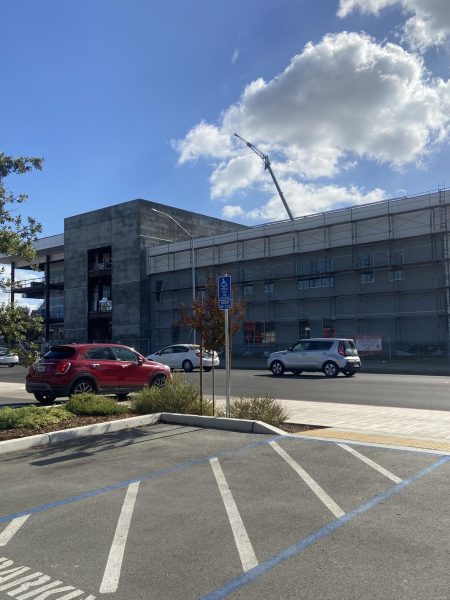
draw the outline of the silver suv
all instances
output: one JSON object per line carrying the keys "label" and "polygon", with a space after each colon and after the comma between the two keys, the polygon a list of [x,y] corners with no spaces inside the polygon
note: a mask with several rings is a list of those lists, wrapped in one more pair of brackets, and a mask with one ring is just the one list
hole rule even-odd
{"label": "silver suv", "polygon": [[290,371],[297,375],[304,371],[321,371],[328,377],[335,377],[341,372],[348,377],[353,376],[361,367],[361,362],[354,341],[350,339],[336,338],[312,338],[300,340],[287,350],[275,352],[270,354],[267,361],[267,367],[276,376],[281,376],[286,371]]}

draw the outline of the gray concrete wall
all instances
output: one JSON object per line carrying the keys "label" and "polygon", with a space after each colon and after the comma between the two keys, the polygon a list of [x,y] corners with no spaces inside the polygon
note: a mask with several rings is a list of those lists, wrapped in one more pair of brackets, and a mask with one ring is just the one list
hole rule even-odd
{"label": "gray concrete wall", "polygon": [[112,304],[112,341],[119,340],[134,346],[144,352],[148,347],[151,329],[152,296],[150,282],[147,276],[146,259],[148,246],[164,244],[164,240],[185,240],[187,236],[180,227],[165,215],[154,212],[152,208],[168,213],[194,236],[221,233],[245,227],[234,223],[201,215],[139,199],[71,217],[65,219],[65,340],[87,341],[88,337],[88,251],[110,245],[112,258],[111,288]]}
{"label": "gray concrete wall", "polygon": [[[299,320],[310,320],[311,336],[322,335],[322,318],[332,318],[338,335],[382,334],[384,347],[406,352],[419,346],[433,352],[439,348],[448,349],[448,306],[445,271],[448,259],[445,255],[443,240],[448,227],[441,208],[427,205],[428,195],[421,203],[414,199],[412,212],[399,212],[391,218],[382,212],[399,208],[393,203],[372,207],[360,221],[333,223],[307,231],[305,227],[306,220],[294,224],[302,230],[280,233],[275,225],[240,233],[238,242],[229,236],[212,240],[208,249],[206,239],[199,241],[200,252],[211,257],[210,268],[229,273],[243,297],[245,288],[252,284],[253,293],[247,296],[247,321],[276,321],[276,347],[284,347],[298,336]],[[309,262],[332,258],[331,271],[334,285],[302,288],[298,280]],[[156,272],[150,278],[166,280],[168,290],[172,284],[179,287],[186,278],[186,270],[179,270],[183,262],[177,255],[177,248],[173,244],[171,253],[166,256],[167,265],[172,265],[166,272],[157,272],[158,251],[154,252]],[[391,274],[390,261],[393,251],[401,251],[403,256],[403,277],[397,280]],[[360,257],[366,254],[373,258],[373,282],[362,281]],[[161,343],[170,343],[170,322],[161,318]],[[243,335],[240,331],[234,338],[235,351],[245,350]],[[273,293],[265,294],[264,282],[273,282]],[[266,348],[262,344],[251,350],[263,353]],[[347,211],[348,217],[354,219],[354,211]],[[171,306],[166,304],[164,310],[166,315]],[[321,216],[324,222],[329,218],[326,214]],[[198,278],[203,277],[199,268]],[[310,221],[318,221],[319,215]]]}

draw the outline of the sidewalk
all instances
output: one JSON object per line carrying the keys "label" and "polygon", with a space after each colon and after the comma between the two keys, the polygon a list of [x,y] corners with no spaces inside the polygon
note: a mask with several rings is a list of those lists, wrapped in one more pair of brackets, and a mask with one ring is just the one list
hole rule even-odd
{"label": "sidewalk", "polygon": [[347,404],[301,401],[281,400],[285,406],[289,414],[287,422],[304,424],[337,429],[344,431],[356,431],[371,434],[377,434],[435,439],[450,442],[450,411],[442,411],[402,408],[366,406]]}
{"label": "sidewalk", "polygon": [[[370,441],[376,443],[439,450],[450,452],[450,411],[443,411],[348,404],[279,399],[285,407],[289,415],[286,422],[314,426],[319,428],[302,434],[315,437],[353,441]],[[0,383],[0,396],[3,400],[7,398],[12,402],[29,397],[22,384]],[[225,405],[225,396],[215,396],[216,405]]]}

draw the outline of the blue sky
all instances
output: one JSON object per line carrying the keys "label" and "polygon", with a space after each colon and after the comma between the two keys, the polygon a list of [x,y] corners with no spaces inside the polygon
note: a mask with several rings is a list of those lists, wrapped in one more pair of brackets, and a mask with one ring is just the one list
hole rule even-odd
{"label": "blue sky", "polygon": [[39,0],[0,0],[0,50],[2,58],[2,92],[0,96],[0,151],[15,156],[43,156],[44,171],[7,179],[10,189],[30,195],[23,211],[41,220],[44,236],[62,232],[65,217],[140,197],[250,225],[287,218],[261,160],[232,136],[235,130],[268,154],[294,216],[431,190],[450,181],[448,175],[450,111],[450,0],[250,0]]}

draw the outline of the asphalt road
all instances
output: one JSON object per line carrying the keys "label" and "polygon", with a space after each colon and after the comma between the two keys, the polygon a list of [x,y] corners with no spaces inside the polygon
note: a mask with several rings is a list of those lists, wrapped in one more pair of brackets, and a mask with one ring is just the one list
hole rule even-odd
{"label": "asphalt road", "polygon": [[0,520],[0,600],[35,598],[94,600],[105,596],[113,600],[199,600],[217,600],[221,598],[266,600],[320,598],[329,600],[448,599],[449,576],[448,496],[449,456],[304,439],[297,437],[245,434],[171,425],[156,426],[84,439],[58,447],[37,448],[5,456],[0,463],[1,499]]}
{"label": "asphalt road", "polygon": [[[385,406],[450,411],[450,376],[383,374],[362,372],[351,378],[341,376],[330,379],[321,374],[305,374],[298,376],[286,374],[282,377],[274,377],[269,371],[233,369],[231,373],[231,397],[250,396],[254,394],[269,394],[279,399],[342,403],[375,406]],[[0,370],[0,403],[8,403],[8,398],[1,392],[1,382],[24,383],[26,370],[22,367],[7,368],[3,367]],[[215,396],[225,396],[225,371],[221,369],[215,372]],[[212,373],[203,373],[204,394],[212,395]],[[188,381],[199,381],[199,372],[194,372],[189,374],[181,374]],[[24,393],[22,401],[34,401],[34,396]]]}

